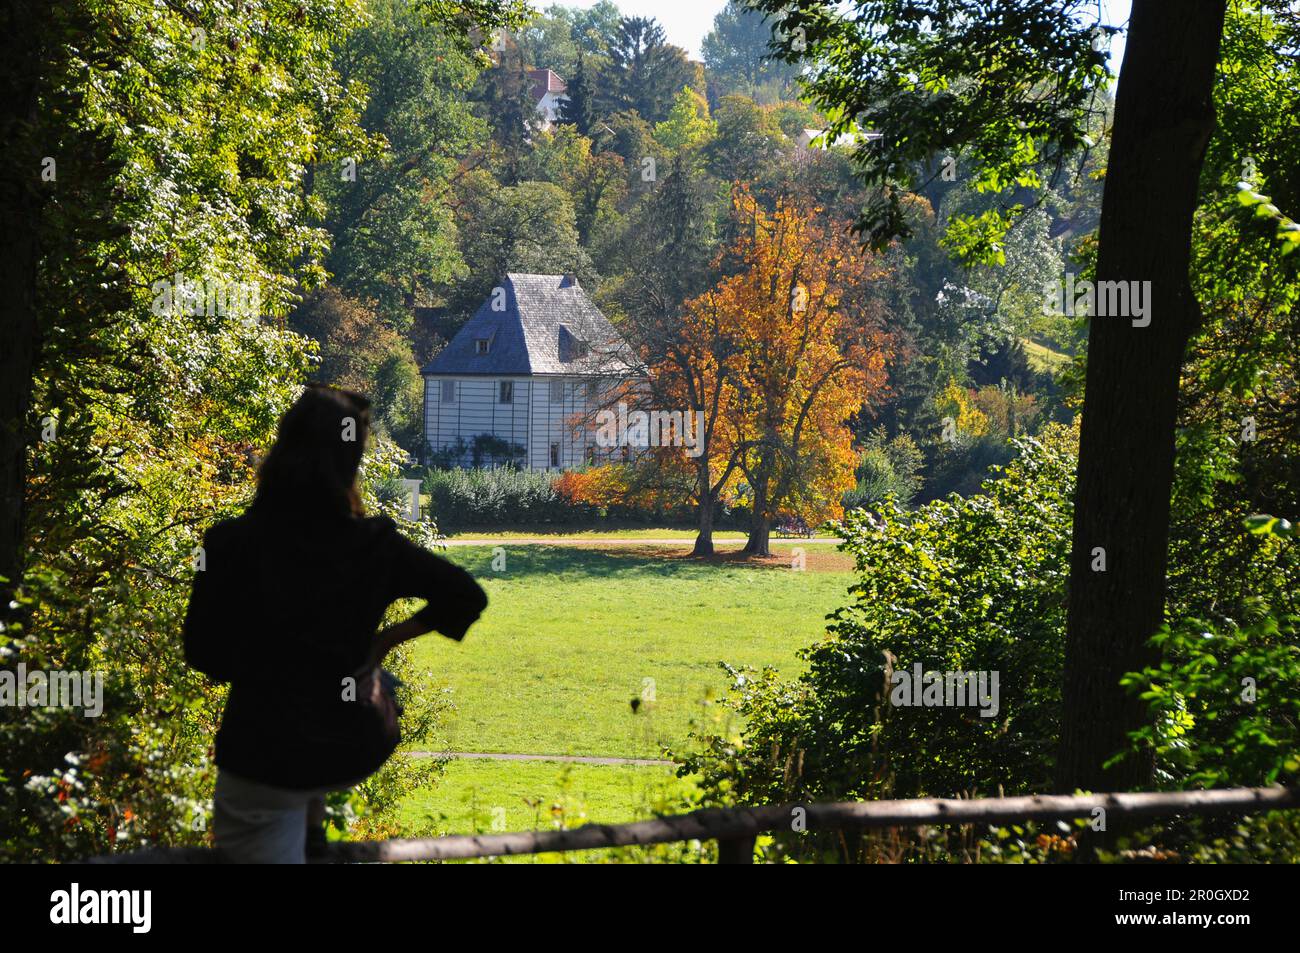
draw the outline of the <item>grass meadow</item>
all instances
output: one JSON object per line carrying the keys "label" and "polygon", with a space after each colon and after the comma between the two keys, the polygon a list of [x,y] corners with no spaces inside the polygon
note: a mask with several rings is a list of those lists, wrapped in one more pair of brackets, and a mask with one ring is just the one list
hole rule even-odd
{"label": "grass meadow", "polygon": [[[474,573],[489,594],[489,608],[462,644],[431,635],[413,643],[413,659],[428,679],[427,690],[447,690],[455,706],[445,731],[451,751],[664,759],[664,746],[680,748],[700,718],[717,727],[718,707],[706,704],[726,693],[727,681],[719,661],[793,673],[801,664],[794,653],[822,633],[827,614],[846,601],[852,564],[830,544],[805,544],[805,571],[792,569],[792,544],[777,544],[768,561],[741,561],[732,553],[702,562],[675,548],[505,546],[503,570],[499,553],[492,545],[451,547],[445,555]],[[648,815],[679,786],[672,767],[456,759],[435,788],[412,792],[402,807],[403,820],[432,819],[446,833],[525,829],[592,822],[615,823]]]}

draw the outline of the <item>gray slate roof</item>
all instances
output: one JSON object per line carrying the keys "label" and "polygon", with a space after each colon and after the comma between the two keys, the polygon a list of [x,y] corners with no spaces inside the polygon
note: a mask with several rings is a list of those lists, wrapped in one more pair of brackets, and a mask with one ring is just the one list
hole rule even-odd
{"label": "gray slate roof", "polygon": [[[439,354],[421,370],[423,375],[624,375],[642,371],[629,345],[591,301],[573,276],[509,273],[499,286],[504,289],[504,311],[494,311],[491,292],[474,315]],[[491,341],[487,355],[476,354],[476,340],[485,338]],[[587,343],[588,353],[582,357],[581,341]]]}

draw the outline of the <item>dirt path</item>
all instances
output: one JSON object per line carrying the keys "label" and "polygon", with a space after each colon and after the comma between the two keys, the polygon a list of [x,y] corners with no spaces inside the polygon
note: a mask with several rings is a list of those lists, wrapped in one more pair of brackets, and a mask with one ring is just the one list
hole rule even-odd
{"label": "dirt path", "polygon": [[413,757],[447,757],[455,759],[469,759],[515,761],[551,761],[569,763],[633,766],[673,766],[675,762],[667,760],[645,759],[611,757],[573,756],[546,754],[491,753],[481,752],[446,752],[408,751],[404,754]]}
{"label": "dirt path", "polygon": [[[529,537],[525,538],[463,538],[449,539],[442,541],[448,546],[526,546],[531,545],[564,546],[644,545],[694,547],[694,538],[638,538],[630,537],[602,538]],[[809,537],[781,538],[773,537],[770,542],[776,544],[840,543],[840,539],[832,537]],[[732,544],[743,546],[745,541],[741,539],[714,540],[715,549]]]}

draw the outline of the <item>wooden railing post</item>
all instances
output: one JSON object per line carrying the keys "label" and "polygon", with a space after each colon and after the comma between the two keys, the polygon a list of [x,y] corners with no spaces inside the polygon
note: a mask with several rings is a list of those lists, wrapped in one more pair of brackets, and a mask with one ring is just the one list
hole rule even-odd
{"label": "wooden railing post", "polygon": [[756,842],[756,834],[744,834],[737,836],[718,839],[718,864],[753,864],[753,854]]}
{"label": "wooden railing post", "polygon": [[[711,840],[718,842],[718,863],[752,863],[758,833],[789,830],[792,810],[805,809],[809,828],[844,831],[845,860],[856,858],[862,830],[925,825],[985,825],[1095,818],[1100,808],[1110,818],[1170,815],[1250,814],[1266,811],[1300,809],[1300,788],[1270,787],[1189,791],[1070,795],[1038,795],[980,799],[936,799],[771,805],[745,808],[712,808],[618,825],[589,824],[578,828],[481,835],[457,835],[438,838],[331,843],[324,859],[336,862],[386,862],[441,861]],[[212,851],[194,848],[158,848],[91,858],[90,863],[168,863],[216,862],[220,858]]]}

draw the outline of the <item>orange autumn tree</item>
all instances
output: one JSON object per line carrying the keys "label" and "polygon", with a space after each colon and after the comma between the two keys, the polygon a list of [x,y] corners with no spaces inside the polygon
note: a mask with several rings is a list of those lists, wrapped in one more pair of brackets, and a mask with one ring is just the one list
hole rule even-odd
{"label": "orange autumn tree", "polygon": [[734,382],[739,366],[731,316],[719,310],[720,299],[711,291],[687,302],[673,333],[656,342],[661,354],[650,370],[655,400],[669,407],[684,407],[696,416],[695,445],[689,448],[661,448],[654,452],[655,463],[666,484],[675,482],[690,487],[690,497],[698,508],[699,530],[692,554],[699,556],[713,555],[713,522],[716,505],[730,494],[739,472],[740,450],[732,438],[733,428],[724,423],[732,412],[735,397]]}
{"label": "orange autumn tree", "polygon": [[691,316],[707,315],[719,324],[729,347],[723,360],[719,444],[728,447],[751,489],[752,521],[746,552],[768,556],[771,527],[777,513],[787,512],[813,523],[840,515],[842,493],[853,486],[854,458],[849,418],[877,402],[886,392],[886,362],[891,346],[883,325],[883,308],[873,296],[874,287],[889,270],[857,245],[844,221],[822,215],[822,209],[780,199],[769,213],[747,190],[737,189],[732,199],[736,238],[727,253],[737,272],[688,305]]}

